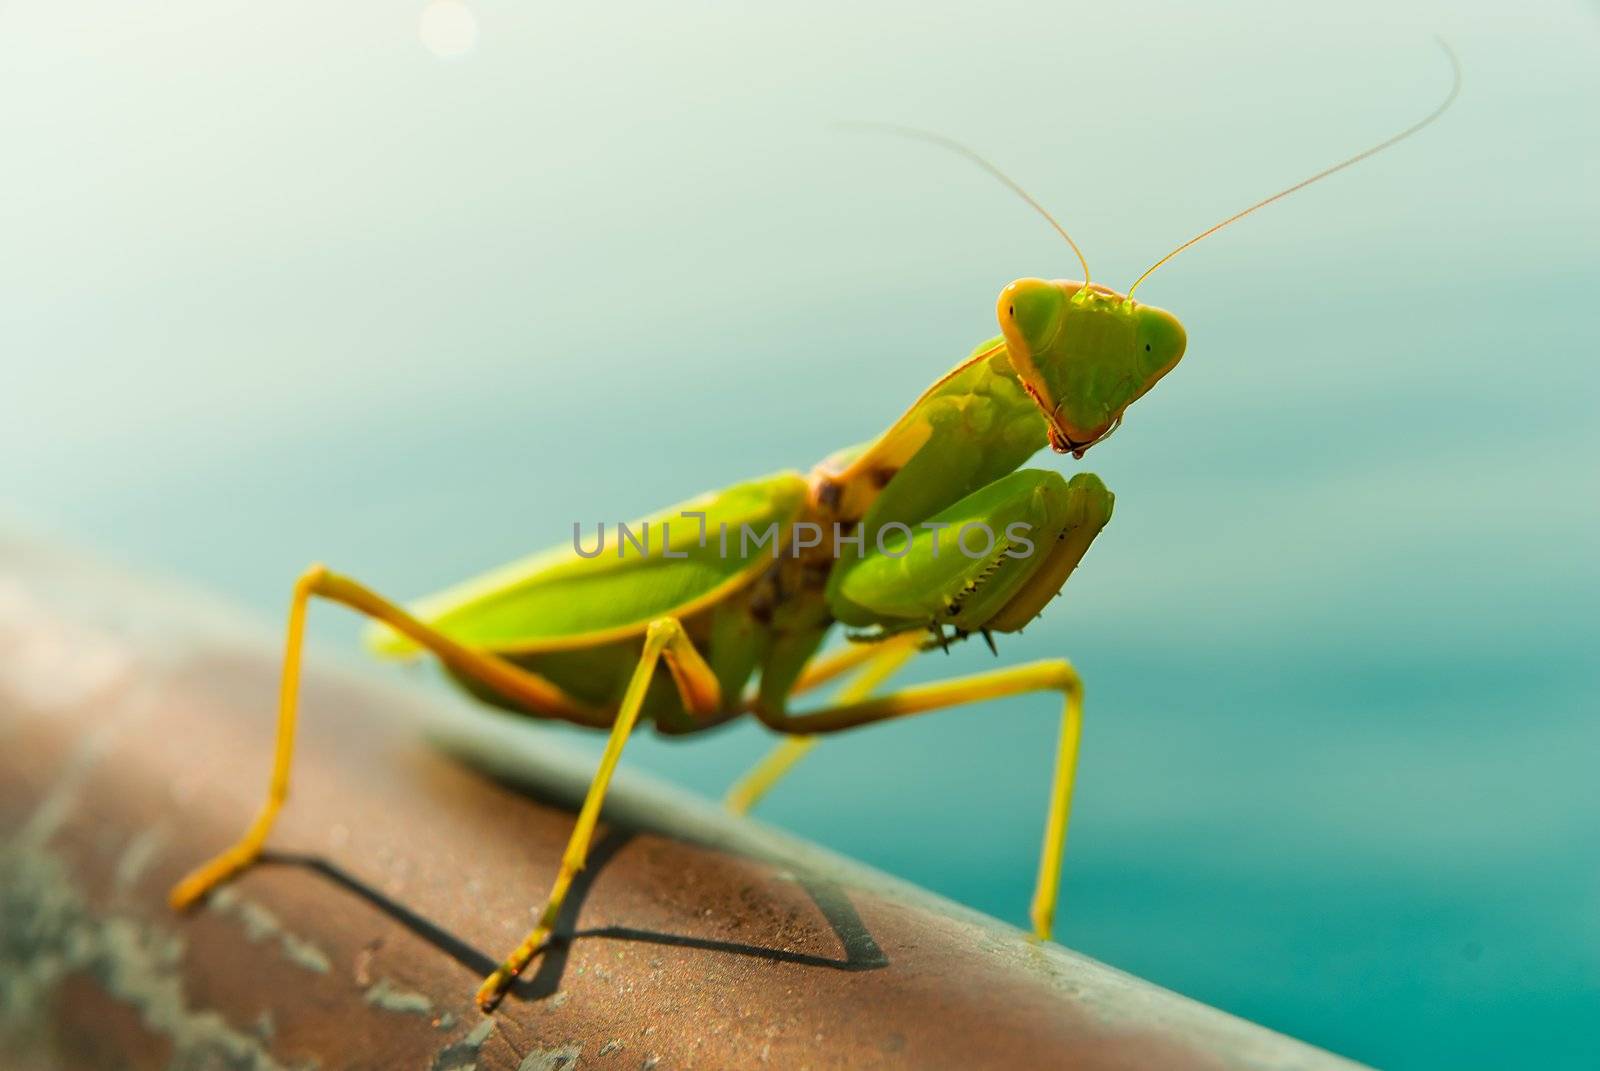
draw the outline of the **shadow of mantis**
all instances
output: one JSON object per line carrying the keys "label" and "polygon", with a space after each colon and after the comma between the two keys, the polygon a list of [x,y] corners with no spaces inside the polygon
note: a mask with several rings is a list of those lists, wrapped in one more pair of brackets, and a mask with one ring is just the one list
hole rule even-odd
{"label": "shadow of mantis", "polygon": [[[841,959],[743,943],[618,926],[577,930],[577,920],[588,893],[604,868],[637,835],[631,830],[611,829],[592,847],[586,868],[577,875],[532,977],[516,982],[510,993],[524,1000],[542,1000],[554,995],[560,988],[574,940],[618,940],[702,950],[817,968],[855,972],[882,969],[889,962],[839,885],[804,874],[796,878],[828,923],[844,952]],[[488,975],[499,961],[321,856],[266,851],[259,861],[265,865],[295,866],[310,871],[371,905],[475,974]]]}

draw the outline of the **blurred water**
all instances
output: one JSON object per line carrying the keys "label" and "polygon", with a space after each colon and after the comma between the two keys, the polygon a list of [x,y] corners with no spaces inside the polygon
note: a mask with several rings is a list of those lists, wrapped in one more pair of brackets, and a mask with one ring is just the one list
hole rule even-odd
{"label": "blurred water", "polygon": [[[627,517],[737,478],[810,461],[873,433],[992,327],[993,295],[1013,276],[1074,273],[1069,250],[985,175],[927,147],[836,130],[834,119],[881,119],[934,127],[983,147],[1066,220],[1101,278],[1117,286],[1200,227],[1425,113],[1449,83],[1429,34],[1447,35],[1467,69],[1459,106],[1427,134],[1183,255],[1140,293],[1185,318],[1191,355],[1088,460],[1118,494],[1116,518],[1061,602],[1001,654],[1015,660],[1068,652],[1089,680],[1090,711],[1061,928],[1065,942],[1180,991],[1362,1059],[1397,1067],[1600,1066],[1600,868],[1594,539],[1597,527],[1594,295],[1600,283],[1600,37],[1593,5],[1339,5],[1288,14],[1281,5],[986,6],[978,13],[825,4],[739,15],[724,7],[477,4],[478,46],[446,62],[418,44],[417,7],[179,2],[148,9],[108,4],[0,5],[0,492],[8,513],[232,595],[276,617],[295,571],[319,558],[408,597],[566,536],[572,520]],[[826,745],[770,799],[768,818],[995,914],[1022,922],[1041,825],[1052,704],[1028,698],[868,731]],[[767,744],[744,726],[689,745],[641,739],[628,759],[715,794]],[[923,678],[990,664],[986,651],[960,650],[912,671]],[[313,625],[323,642],[353,647],[357,623],[324,610]]]}

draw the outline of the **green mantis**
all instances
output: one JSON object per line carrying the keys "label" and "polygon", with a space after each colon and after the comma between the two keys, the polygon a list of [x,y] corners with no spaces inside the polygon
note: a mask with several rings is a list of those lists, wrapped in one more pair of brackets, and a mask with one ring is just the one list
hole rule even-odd
{"label": "green mantis", "polygon": [[[1418,132],[1445,111],[1460,90],[1455,77],[1449,96],[1429,116],[1383,142],[1242,211],[1173,250],[1122,294],[1091,281],[1087,261],[1066,231],[1022,189],[970,150],[937,136],[908,132],[955,149],[999,177],[1050,222],[1078,255],[1084,281],[1021,279],[1005,287],[996,303],[1000,332],[940,378],[876,439],[823,460],[807,473],[781,472],[711,493],[621,529],[609,546],[601,529],[594,550],[581,540],[501,569],[405,608],[318,564],[293,586],[279,696],[278,736],[267,800],[239,841],[183,879],[171,892],[173,906],[185,907],[256,860],[288,793],[305,616],[312,597],[340,603],[372,619],[368,643],[383,656],[433,655],[453,679],[484,702],[524,715],[562,720],[607,731],[608,741],[536,926],[483,983],[476,1000],[489,1011],[546,941],[575,875],[582,869],[610,780],[631,733],[643,721],[665,734],[690,734],[738,717],[753,716],[786,739],[731,792],[729,806],[747,810],[822,734],[1023,693],[1056,693],[1062,706],[1031,920],[1040,940],[1051,934],[1081,733],[1083,685],[1069,661],[1053,659],[889,691],[879,689],[910,657],[931,647],[1023,629],[1055,598],[1113,515],[1113,495],[1096,475],[1022,467],[1046,446],[1080,459],[1119,425],[1129,407],[1176,367],[1187,349],[1186,333],[1174,314],[1133,300],[1138,285],[1173,256],[1240,217]],[[832,701],[799,710],[796,699],[846,677]],[[837,625],[852,642],[822,654]]]}

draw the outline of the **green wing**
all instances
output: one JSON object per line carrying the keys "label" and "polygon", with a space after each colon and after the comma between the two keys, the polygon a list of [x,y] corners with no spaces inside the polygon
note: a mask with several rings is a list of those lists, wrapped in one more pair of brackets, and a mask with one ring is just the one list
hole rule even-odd
{"label": "green wing", "polygon": [[[649,622],[665,614],[684,615],[716,601],[772,561],[774,538],[757,547],[755,540],[775,524],[780,542],[806,502],[807,482],[791,470],[697,497],[627,526],[637,539],[648,533],[647,553],[620,537],[612,525],[606,525],[602,551],[595,557],[582,557],[569,545],[531,556],[421,600],[408,608],[413,615],[460,642],[499,652],[533,652],[594,645],[642,632]],[[369,628],[366,643],[380,654],[399,656],[415,653],[417,645],[385,625]],[[591,528],[582,535],[585,552],[592,551],[596,535]],[[699,519],[683,513],[705,513],[704,545]],[[728,535],[725,554],[719,536],[724,524]],[[751,532],[748,544],[740,533]]]}

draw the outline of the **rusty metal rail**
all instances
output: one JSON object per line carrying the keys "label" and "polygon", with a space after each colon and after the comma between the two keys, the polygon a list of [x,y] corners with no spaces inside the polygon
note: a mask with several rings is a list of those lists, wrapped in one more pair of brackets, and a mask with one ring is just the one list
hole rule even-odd
{"label": "rusty metal rail", "polygon": [[274,838],[274,855],[187,918],[168,913],[163,892],[185,867],[231,839],[255,808],[267,768],[277,637],[232,611],[21,540],[0,538],[0,1064],[7,1068],[473,1068],[531,1071],[559,1068],[1349,1068],[1345,1061],[1155,987],[1057,946],[1037,947],[1015,929],[636,776],[618,776],[597,849],[547,950],[493,1017],[479,1015],[470,997],[493,957],[518,939],[556,864],[591,765],[536,728],[312,659],[294,798]]}

